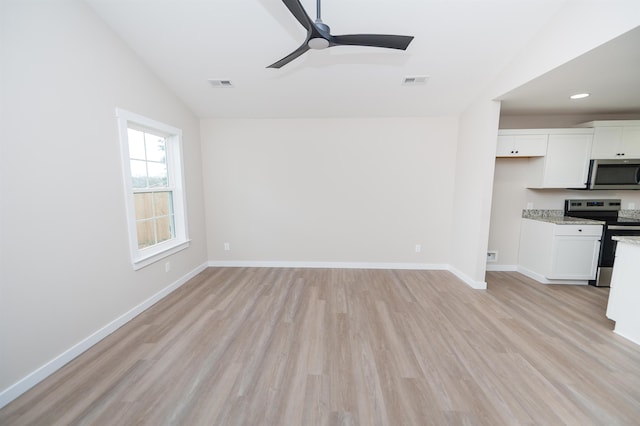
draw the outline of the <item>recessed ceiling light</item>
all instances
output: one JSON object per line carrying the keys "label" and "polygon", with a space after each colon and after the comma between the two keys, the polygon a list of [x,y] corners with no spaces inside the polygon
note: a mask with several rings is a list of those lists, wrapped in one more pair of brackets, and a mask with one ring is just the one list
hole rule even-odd
{"label": "recessed ceiling light", "polygon": [[590,94],[588,93],[578,93],[580,94],[575,94],[570,96],[570,99],[580,99],[585,98],[590,96]]}

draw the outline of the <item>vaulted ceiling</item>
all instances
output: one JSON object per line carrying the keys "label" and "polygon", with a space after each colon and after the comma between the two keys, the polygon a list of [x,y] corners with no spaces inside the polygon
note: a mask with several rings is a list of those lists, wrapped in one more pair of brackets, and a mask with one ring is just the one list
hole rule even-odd
{"label": "vaulted ceiling", "polygon": [[[370,33],[411,35],[415,38],[406,51],[366,47],[342,46],[307,53],[280,69],[265,68],[298,47],[305,39],[306,31],[290,13],[281,0],[85,0],[98,14],[199,117],[353,117],[446,115],[459,113],[493,80],[508,63],[543,27],[564,3],[558,0],[322,0],[322,18],[334,34]],[[309,16],[315,20],[316,0],[300,0]],[[405,77],[428,77],[425,84],[404,85]],[[232,87],[214,87],[208,80],[230,80]]]}

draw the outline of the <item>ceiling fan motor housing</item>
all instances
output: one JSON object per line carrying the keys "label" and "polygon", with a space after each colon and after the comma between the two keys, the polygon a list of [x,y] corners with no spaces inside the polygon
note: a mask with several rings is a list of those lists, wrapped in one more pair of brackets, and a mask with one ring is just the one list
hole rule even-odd
{"label": "ceiling fan motor housing", "polygon": [[318,37],[313,34],[307,43],[309,48],[317,50],[328,48],[330,45],[330,27],[318,19],[315,22],[315,26],[318,31],[317,32],[323,37]]}

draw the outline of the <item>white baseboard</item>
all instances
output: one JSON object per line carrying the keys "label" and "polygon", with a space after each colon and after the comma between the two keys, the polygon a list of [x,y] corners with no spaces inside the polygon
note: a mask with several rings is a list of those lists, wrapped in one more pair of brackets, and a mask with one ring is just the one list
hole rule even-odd
{"label": "white baseboard", "polygon": [[337,269],[392,269],[415,270],[448,270],[449,266],[445,264],[402,263],[387,263],[365,262],[323,262],[301,261],[208,261],[208,267],[254,267],[277,268],[314,268]]}
{"label": "white baseboard", "polygon": [[632,325],[629,327],[621,327],[617,322],[613,331],[618,335],[640,346],[640,333],[637,328]]}
{"label": "white baseboard", "polygon": [[516,265],[494,264],[489,264],[489,262],[486,266],[486,270],[488,271],[505,272],[514,272],[518,271],[518,266]]}
{"label": "white baseboard", "polygon": [[476,281],[461,271],[451,266],[450,265],[449,271],[472,288],[480,290],[487,290],[487,283],[484,281]]}
{"label": "white baseboard", "polygon": [[0,409],[58,370],[72,360],[109,335],[141,313],[165,297],[208,267],[206,263],[201,265],[141,303],[103,327],[73,346],[6,389],[0,392]]}
{"label": "white baseboard", "polygon": [[275,261],[208,261],[208,267],[255,267],[278,268],[316,268],[339,269],[389,269],[412,270],[446,270],[451,272],[468,285],[475,289],[487,289],[487,282],[479,282],[472,279],[467,275],[447,264],[400,263],[384,263],[366,262],[362,263],[342,262],[319,262]]}
{"label": "white baseboard", "polygon": [[516,271],[540,283],[545,284],[553,284],[576,285],[589,285],[588,280],[563,280],[549,279],[537,273],[527,269],[520,266],[519,266]]}

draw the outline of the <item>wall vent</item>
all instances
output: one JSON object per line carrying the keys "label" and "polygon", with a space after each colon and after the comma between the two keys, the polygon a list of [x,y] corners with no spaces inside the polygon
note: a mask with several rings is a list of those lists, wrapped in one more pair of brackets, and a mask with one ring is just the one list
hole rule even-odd
{"label": "wall vent", "polygon": [[233,86],[232,82],[230,80],[226,79],[211,79],[209,80],[208,80],[212,87],[217,88],[232,88]]}
{"label": "wall vent", "polygon": [[430,77],[422,75],[424,76],[408,76],[404,78],[402,85],[411,86],[420,85],[424,85]]}

